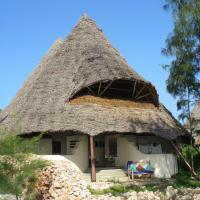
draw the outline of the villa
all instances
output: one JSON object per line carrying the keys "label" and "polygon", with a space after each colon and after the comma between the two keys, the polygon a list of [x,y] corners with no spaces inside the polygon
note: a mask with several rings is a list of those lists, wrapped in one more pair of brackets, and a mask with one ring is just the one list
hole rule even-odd
{"label": "villa", "polygon": [[71,160],[83,173],[91,168],[91,174],[92,181],[96,181],[96,168],[124,168],[128,161],[140,162],[142,160],[149,160],[154,168],[154,176],[161,178],[169,178],[178,172],[175,144],[183,141],[185,136],[185,132],[182,127],[167,109],[160,103],[158,94],[155,87],[132,69],[105,37],[101,29],[97,27],[94,21],[87,16],[84,15],[66,39],[57,39],[41,62],[36,68],[7,108],[0,113],[0,129],[13,133],[20,126],[21,135],[27,137],[31,137],[40,133],[44,133],[43,137],[37,150],[38,154],[45,154],[53,159],[60,158]]}

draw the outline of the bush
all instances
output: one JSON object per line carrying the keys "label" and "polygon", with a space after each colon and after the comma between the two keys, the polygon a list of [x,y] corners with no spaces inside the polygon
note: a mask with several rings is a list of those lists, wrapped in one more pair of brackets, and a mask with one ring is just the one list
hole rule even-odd
{"label": "bush", "polygon": [[[193,155],[194,168],[198,175],[199,173],[200,175],[200,155],[192,146],[188,145],[184,145],[183,149],[182,153],[183,151],[183,155],[186,160],[190,163],[191,163],[190,148]],[[181,171],[185,171],[186,173],[190,172],[188,170],[188,167],[187,167],[182,159],[183,158],[178,157],[179,167],[179,168]]]}
{"label": "bush", "polygon": [[190,173],[186,171],[181,170],[175,177],[175,182],[174,180],[173,187],[176,188],[193,188],[200,187],[200,183],[199,181],[192,178]]}
{"label": "bush", "polygon": [[[200,187],[200,182],[196,180],[195,180],[191,177],[191,173],[188,169],[188,168],[185,163],[182,159],[183,158],[178,157],[179,167],[179,172],[175,177],[174,187],[177,188],[182,187],[186,187],[193,188]],[[184,145],[183,150],[183,155],[186,160],[190,163],[191,163],[190,148],[193,155],[194,168],[197,173],[198,176],[200,176],[200,156],[199,154],[194,148],[189,145]]]}
{"label": "bush", "polygon": [[13,135],[9,135],[3,138],[0,142],[0,193],[9,193],[15,195],[16,199],[20,199],[24,195],[26,200],[36,199],[33,197],[33,193],[37,179],[37,171],[43,167],[47,166],[47,162],[41,159],[39,159],[33,156],[41,136],[30,138],[32,139],[27,139],[17,136]]}

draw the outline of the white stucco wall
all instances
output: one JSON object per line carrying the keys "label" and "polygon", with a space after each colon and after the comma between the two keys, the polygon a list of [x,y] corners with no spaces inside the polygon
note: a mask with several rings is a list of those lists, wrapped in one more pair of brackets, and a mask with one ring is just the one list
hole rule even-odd
{"label": "white stucco wall", "polygon": [[65,155],[65,157],[75,163],[78,168],[82,171],[83,171],[87,170],[89,161],[88,158],[89,160],[88,149],[88,137],[85,135],[81,136],[80,137],[80,141],[73,155]]}
{"label": "white stucco wall", "polygon": [[[89,161],[88,162],[89,157],[88,152],[88,139],[86,135],[81,135],[83,136],[78,136],[80,140],[80,141],[77,146],[77,147],[73,153],[73,155],[52,155],[52,139],[41,139],[39,146],[39,149],[42,150],[40,154],[47,154],[44,156],[43,157],[49,160],[69,160],[73,162],[81,171],[83,171],[87,170]],[[66,144],[66,137],[59,139],[64,142],[62,143],[66,146],[62,148],[66,151],[67,147],[66,149],[67,142]]]}
{"label": "white stucco wall", "polygon": [[50,138],[44,138],[40,140],[37,151],[38,154],[43,154],[41,155],[45,154],[43,155],[48,155],[52,154],[52,139]]}
{"label": "white stucco wall", "polygon": [[[177,173],[178,171],[176,156],[171,153],[167,154],[145,154],[139,151],[135,143],[133,142],[129,142],[126,137],[125,137],[118,135],[108,135],[110,136],[105,136],[105,153],[107,156],[108,152],[108,138],[113,137],[117,137],[117,149],[116,166],[119,167],[125,167],[128,160],[137,162],[143,160],[150,160],[152,165],[155,169],[155,176],[161,178],[168,178]],[[77,136],[80,138],[80,142],[79,142],[77,147],[73,153],[73,155],[51,155],[52,153],[52,139],[42,139],[40,143],[40,149],[42,150],[42,154],[46,154],[46,157],[53,160],[58,159],[66,159],[71,161],[82,171],[84,171],[88,169],[89,159],[88,138],[85,134],[81,136]],[[63,142],[65,141],[65,145],[67,145],[67,140],[66,135],[65,139],[63,137]]]}
{"label": "white stucco wall", "polygon": [[60,141],[61,143],[61,154],[64,155],[66,154],[66,136],[64,136],[60,134],[56,134],[51,137],[53,138],[42,138],[39,143],[38,150],[37,148],[37,153],[46,155],[51,155],[52,153],[52,141]]}
{"label": "white stucco wall", "polygon": [[125,166],[128,160],[136,162],[142,160],[150,160],[152,165],[155,169],[155,176],[161,178],[170,178],[170,177],[178,172],[177,161],[175,155],[171,154],[144,154],[138,150],[137,146],[132,142],[128,142],[127,138],[119,135],[117,137],[117,141],[118,149],[117,147],[118,155],[116,159],[116,166]]}

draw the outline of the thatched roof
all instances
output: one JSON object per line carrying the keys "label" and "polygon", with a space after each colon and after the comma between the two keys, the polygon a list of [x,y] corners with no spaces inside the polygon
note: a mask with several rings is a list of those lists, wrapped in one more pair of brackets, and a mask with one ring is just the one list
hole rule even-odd
{"label": "thatched roof", "polygon": [[195,144],[198,145],[200,145],[200,100],[198,101],[197,101],[195,106],[194,107],[192,111],[191,117],[193,118],[193,126],[195,134],[194,135]]}
{"label": "thatched roof", "polygon": [[[0,128],[8,130],[14,129],[16,125],[20,125],[22,133],[71,131],[76,131],[88,134],[95,135],[104,132],[119,132],[150,133],[173,139],[183,134],[182,129],[173,117],[163,106],[159,105],[158,95],[154,86],[143,78],[130,68],[126,61],[121,57],[119,53],[107,40],[101,30],[96,26],[95,22],[86,16],[83,16],[75,27],[72,32],[64,41],[59,38],[29,78],[10,104],[0,115]],[[72,101],[86,94],[94,95],[104,98],[116,97],[132,99],[131,101],[150,103],[153,108],[142,108],[126,107],[121,105],[108,107],[104,105],[100,105],[94,102],[87,102],[83,104],[73,104]]]}
{"label": "thatched roof", "polygon": [[[200,100],[198,101],[197,102],[192,111],[192,118],[196,119],[194,120],[199,120],[200,122]],[[199,127],[200,129],[200,125],[199,123]]]}

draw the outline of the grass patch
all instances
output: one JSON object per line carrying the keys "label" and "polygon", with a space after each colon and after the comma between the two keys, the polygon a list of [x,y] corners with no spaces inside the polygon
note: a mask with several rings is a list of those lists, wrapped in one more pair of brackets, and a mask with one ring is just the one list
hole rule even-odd
{"label": "grass patch", "polygon": [[109,194],[109,193],[113,195],[113,196],[117,196],[124,193],[128,191],[127,188],[126,189],[123,185],[119,184],[117,184],[107,189],[100,190],[96,190],[89,188],[88,188],[91,194],[96,195],[100,195]]}
{"label": "grass patch", "polygon": [[181,172],[180,172],[176,175],[175,180],[173,184],[173,187],[176,188],[195,188],[200,187],[200,181],[193,179],[190,174],[184,171],[183,171]]}
{"label": "grass patch", "polygon": [[159,185],[149,184],[145,186],[132,186],[126,187],[121,184],[117,184],[107,189],[101,190],[97,190],[89,188],[88,188],[91,194],[94,195],[99,196],[97,195],[112,194],[114,196],[118,196],[124,193],[133,191],[138,192],[147,190],[148,191],[152,191],[154,192],[158,190],[159,189]]}
{"label": "grass patch", "polygon": [[144,190],[146,190],[154,192],[160,189],[159,185],[151,184],[149,184],[145,186]]}
{"label": "grass patch", "polygon": [[111,178],[113,179],[107,179],[107,182],[115,183],[119,183],[120,185],[120,183],[119,179],[115,178]]}
{"label": "grass patch", "polygon": [[117,183],[113,186],[107,189],[101,190],[96,190],[89,188],[88,188],[92,195],[98,195],[111,194],[114,196],[119,196],[123,194],[123,193],[135,191],[136,192],[142,192],[146,190],[148,191],[157,192],[155,191],[163,192],[165,193],[167,186],[171,185],[175,188],[177,189],[182,188],[195,188],[200,187],[200,181],[196,180],[192,178],[189,172],[185,171],[181,171],[174,177],[174,181],[172,182],[171,180],[170,182],[164,179],[159,183],[155,184],[148,184],[144,186],[139,186],[135,185],[126,187],[121,183]]}

